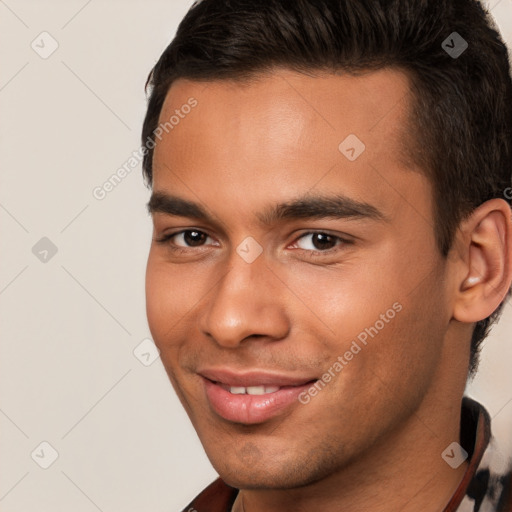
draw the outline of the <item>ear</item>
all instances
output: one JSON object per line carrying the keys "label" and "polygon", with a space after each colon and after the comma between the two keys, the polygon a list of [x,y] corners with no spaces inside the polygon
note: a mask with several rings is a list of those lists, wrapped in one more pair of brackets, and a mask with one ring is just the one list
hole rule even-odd
{"label": "ear", "polygon": [[456,289],[453,317],[460,322],[473,323],[485,319],[494,312],[508,293],[512,280],[512,225],[511,208],[504,199],[492,199],[482,204],[465,220],[461,224],[453,250],[459,253],[455,263]]}

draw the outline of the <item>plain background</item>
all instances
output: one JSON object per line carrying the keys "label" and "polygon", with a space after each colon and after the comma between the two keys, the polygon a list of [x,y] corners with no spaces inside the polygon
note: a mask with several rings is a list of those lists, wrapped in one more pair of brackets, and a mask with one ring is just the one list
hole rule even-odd
{"label": "plain background", "polygon": [[[2,326],[0,386],[0,511],[5,512],[180,511],[215,475],[159,361],[144,366],[145,345],[136,349],[150,335],[145,316],[144,274],[152,227],[144,206],[150,196],[142,181],[140,164],[101,201],[94,198],[92,191],[103,183],[137,151],[146,102],[143,89],[147,74],[175,33],[176,27],[190,5],[191,1],[93,0],[39,1],[0,0],[0,146],[1,164],[0,211],[2,258],[0,273],[0,301]],[[467,392],[484,403],[494,418],[494,430],[508,453],[512,453],[512,378],[511,307],[508,303],[503,318],[486,342],[479,374]],[[509,45],[512,41],[512,0],[491,1],[490,6]],[[57,50],[45,60],[30,45],[34,41],[40,52],[52,49],[47,31],[58,44]],[[39,465],[51,462],[52,450],[41,442],[48,442],[59,456],[46,470]],[[38,242],[46,236],[58,251],[53,255],[48,241]],[[39,260],[46,249],[46,261]]]}

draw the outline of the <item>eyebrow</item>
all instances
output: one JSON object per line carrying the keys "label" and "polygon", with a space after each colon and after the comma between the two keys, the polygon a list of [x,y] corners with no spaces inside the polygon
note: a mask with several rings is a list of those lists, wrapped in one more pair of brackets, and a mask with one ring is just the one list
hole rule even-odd
{"label": "eyebrow", "polygon": [[[378,221],[389,221],[388,217],[374,206],[365,202],[358,201],[341,194],[334,195],[306,195],[287,202],[270,205],[261,212],[257,213],[257,217],[262,224],[271,225],[283,220],[332,218],[341,219],[366,219]],[[201,205],[192,201],[162,192],[154,192],[147,205],[149,214],[160,213],[168,215],[185,217],[207,222],[215,221]]]}

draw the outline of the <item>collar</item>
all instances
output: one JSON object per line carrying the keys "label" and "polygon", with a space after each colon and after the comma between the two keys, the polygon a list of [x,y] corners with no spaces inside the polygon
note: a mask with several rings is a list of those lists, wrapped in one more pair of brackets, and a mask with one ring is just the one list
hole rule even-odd
{"label": "collar", "polygon": [[443,512],[512,512],[512,465],[511,460],[505,460],[498,447],[496,441],[491,432],[491,420],[488,412],[481,404],[468,397],[464,397],[462,402],[460,444],[468,453],[470,459],[468,467],[458,487]]}

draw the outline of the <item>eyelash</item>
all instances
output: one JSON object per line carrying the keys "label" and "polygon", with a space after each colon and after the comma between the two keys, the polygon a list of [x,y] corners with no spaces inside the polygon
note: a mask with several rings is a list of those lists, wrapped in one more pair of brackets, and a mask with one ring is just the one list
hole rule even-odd
{"label": "eyelash", "polygon": [[[324,231],[310,231],[300,235],[293,243],[294,244],[304,237],[317,234],[323,234],[335,239],[339,243],[335,246],[329,249],[322,251],[317,250],[297,249],[306,253],[311,257],[316,257],[329,255],[340,250],[340,245],[344,246],[353,244],[354,242],[336,235],[334,235]],[[175,254],[180,255],[189,253],[195,247],[184,248],[186,247],[177,246],[168,242],[175,236],[189,232],[194,232],[207,235],[205,232],[193,229],[184,230],[167,234],[155,239],[156,243],[168,246]]]}

